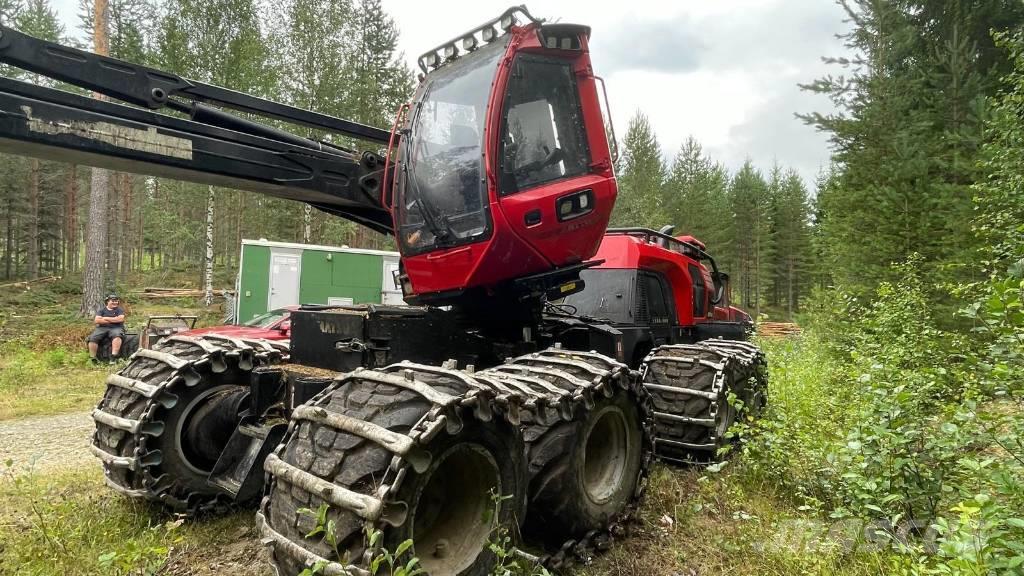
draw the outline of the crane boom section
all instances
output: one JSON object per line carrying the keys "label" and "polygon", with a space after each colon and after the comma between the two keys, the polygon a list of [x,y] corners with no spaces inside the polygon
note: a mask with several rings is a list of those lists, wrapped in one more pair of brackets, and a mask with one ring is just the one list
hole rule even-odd
{"label": "crane boom section", "polygon": [[[374,152],[361,153],[309,139],[214,108],[211,104],[380,143],[391,136],[386,131],[201,83],[195,83],[167,73],[37,39],[0,26],[0,61],[67,83],[93,90],[143,108],[97,100],[68,92],[0,77],[0,151],[239,189],[307,203],[385,234],[392,231],[391,215],[379,201],[384,159]],[[164,107],[190,115],[188,119],[154,111]]]}

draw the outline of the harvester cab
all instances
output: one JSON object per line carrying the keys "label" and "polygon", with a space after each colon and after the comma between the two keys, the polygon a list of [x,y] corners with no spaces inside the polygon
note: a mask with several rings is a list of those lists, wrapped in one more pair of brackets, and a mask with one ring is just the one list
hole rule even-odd
{"label": "harvester cab", "polygon": [[420,56],[421,82],[403,120],[397,151],[393,190],[386,194],[404,264],[402,285],[409,302],[450,301],[472,291],[538,275],[548,278],[547,289],[562,283],[597,251],[616,197],[611,155],[588,49],[589,27],[565,24],[546,24],[533,18],[523,7],[515,7],[489,22]]}

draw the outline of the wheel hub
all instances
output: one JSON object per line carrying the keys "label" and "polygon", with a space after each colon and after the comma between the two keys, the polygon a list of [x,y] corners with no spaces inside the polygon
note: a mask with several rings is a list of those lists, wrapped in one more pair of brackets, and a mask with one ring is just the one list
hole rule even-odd
{"label": "wheel hub", "polygon": [[594,502],[600,504],[609,501],[622,484],[629,450],[628,441],[629,433],[625,418],[620,409],[610,405],[597,414],[587,436],[584,454],[583,479],[584,489],[588,497]]}
{"label": "wheel hub", "polygon": [[413,537],[421,566],[430,574],[457,574],[471,566],[484,548],[492,528],[487,512],[492,505],[492,494],[500,494],[500,483],[498,466],[490,454],[476,446],[461,444],[450,449],[435,461],[418,499],[413,516]]}
{"label": "wheel hub", "polygon": [[245,409],[248,399],[248,389],[233,384],[211,388],[193,399],[185,409],[178,427],[176,444],[184,462],[196,472],[202,474],[209,474],[238,424],[241,411]]}

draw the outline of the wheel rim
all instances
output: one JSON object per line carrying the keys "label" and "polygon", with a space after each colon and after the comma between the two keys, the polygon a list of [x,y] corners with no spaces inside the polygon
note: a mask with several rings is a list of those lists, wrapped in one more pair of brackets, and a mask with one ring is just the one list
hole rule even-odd
{"label": "wheel rim", "polygon": [[622,484],[627,462],[629,442],[629,429],[622,411],[614,406],[608,406],[596,414],[585,441],[583,469],[583,487],[588,497],[594,502],[600,504],[610,500]]}
{"label": "wheel rim", "polygon": [[416,503],[412,518],[413,538],[420,563],[427,573],[437,575],[458,574],[472,565],[484,548],[492,528],[487,512],[492,505],[492,494],[501,494],[500,473],[496,462],[488,451],[476,445],[460,444],[444,452],[432,465]]}
{"label": "wheel rim", "polygon": [[[724,445],[727,441],[726,434],[732,426],[735,420],[736,411],[734,406],[729,401],[727,396],[723,395],[718,407],[716,417],[716,440],[719,445]],[[713,460],[717,455],[712,455]]]}
{"label": "wheel rim", "polygon": [[217,405],[225,404],[230,397],[247,393],[246,388],[236,385],[219,385],[211,388],[201,393],[184,408],[175,430],[175,447],[182,462],[195,473],[201,475],[209,475],[217,459],[210,454],[219,454],[226,445],[235,426],[237,414],[227,417],[221,414],[213,415],[219,421],[212,427],[203,421],[205,417],[210,417],[212,412],[216,410]]}

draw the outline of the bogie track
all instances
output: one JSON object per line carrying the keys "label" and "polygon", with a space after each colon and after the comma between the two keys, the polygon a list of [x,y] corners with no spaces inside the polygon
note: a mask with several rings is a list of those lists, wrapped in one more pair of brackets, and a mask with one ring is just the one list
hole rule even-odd
{"label": "bogie track", "polygon": [[[249,373],[256,367],[279,362],[288,351],[283,345],[265,341],[240,340],[215,336],[201,337],[173,336],[134,354],[126,367],[116,374],[108,375],[106,393],[92,414],[96,426],[91,451],[102,461],[107,485],[126,495],[162,503],[178,513],[195,514],[222,509],[233,503],[205,482],[219,447],[208,445],[219,437],[227,439],[236,423],[232,416],[244,405]],[[222,434],[196,433],[190,423],[198,421],[214,406],[229,415],[220,420]]]}
{"label": "bogie track", "polygon": [[[603,431],[602,418],[589,418],[596,407],[628,405],[639,412],[646,411],[646,396],[635,373],[604,356],[555,348],[522,357],[483,372],[457,370],[451,363],[439,368],[403,362],[380,370],[358,370],[342,377],[295,413],[284,442],[267,461],[268,491],[256,520],[282,574],[294,574],[319,563],[326,574],[363,574],[378,551],[368,546],[363,532],[366,524],[384,531],[384,547],[412,537],[423,566],[432,574],[486,574],[493,561],[484,545],[493,527],[479,524],[477,512],[488,501],[480,495],[493,490],[502,496],[497,521],[514,533],[526,509],[551,498],[550,488],[569,485],[562,472],[540,474],[550,468],[551,454],[537,452],[538,431],[568,424],[578,428],[589,423]],[[630,465],[602,474],[599,468],[597,485],[618,498],[610,512],[568,521],[577,532],[564,534],[573,538],[535,560],[557,569],[609,545],[642,494],[650,458],[650,439],[640,426],[631,442],[620,444],[633,452],[621,455]],[[337,547],[318,537],[305,537],[317,527],[313,516],[298,509],[317,510],[326,503]],[[570,473],[584,478],[587,474],[569,467]],[[609,435],[599,431],[597,438],[605,441]]]}
{"label": "bogie track", "polygon": [[695,344],[662,346],[655,349],[645,358],[642,368],[643,382],[654,403],[655,453],[658,459],[679,464],[705,464],[717,461],[721,452],[730,442],[726,434],[737,418],[737,404],[730,401],[730,393],[740,400],[744,412],[757,415],[765,404],[767,391],[767,373],[764,355],[757,346],[748,342],[724,340],[707,340]]}

